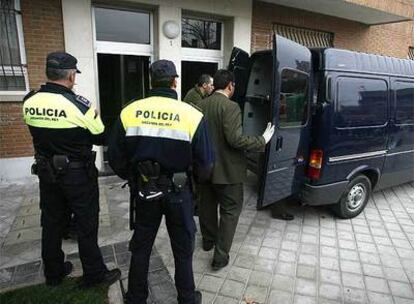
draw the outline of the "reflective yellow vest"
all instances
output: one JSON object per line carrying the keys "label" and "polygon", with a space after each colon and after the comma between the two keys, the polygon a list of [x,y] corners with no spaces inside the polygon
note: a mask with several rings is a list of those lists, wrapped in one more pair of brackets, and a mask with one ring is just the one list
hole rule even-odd
{"label": "reflective yellow vest", "polygon": [[136,101],[125,107],[120,114],[122,124],[125,130],[126,137],[138,136],[142,136],[158,138],[166,138],[175,140],[184,141],[191,143],[192,139],[203,116],[201,112],[188,104],[165,97],[155,96]]}
{"label": "reflective yellow vest", "polygon": [[[88,100],[80,96],[72,96],[81,105],[79,107],[73,102],[64,96],[65,95],[46,92],[38,92],[24,102],[23,109],[23,115],[25,123],[30,126],[39,128],[60,129],[67,129],[80,127],[89,130],[91,134],[96,135],[104,132],[104,126],[101,119],[93,106],[91,106]],[[86,111],[85,113],[79,108],[83,105]]]}

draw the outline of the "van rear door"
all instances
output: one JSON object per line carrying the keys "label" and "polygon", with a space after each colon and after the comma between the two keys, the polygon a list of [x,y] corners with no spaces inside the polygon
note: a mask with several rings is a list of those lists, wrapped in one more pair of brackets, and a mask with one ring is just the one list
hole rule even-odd
{"label": "van rear door", "polygon": [[311,90],[310,86],[311,68],[311,54],[308,48],[280,36],[274,35],[273,40],[273,71],[272,106],[271,110],[272,116],[272,121],[277,127],[273,138],[266,148],[265,157],[257,205],[259,209],[296,193],[304,181],[310,138],[310,102]]}
{"label": "van rear door", "polygon": [[[308,122],[310,107],[309,101],[310,89],[311,53],[307,48],[292,41],[279,36],[274,36],[272,53],[273,63],[272,75],[269,80],[272,84],[270,99],[269,119],[278,127],[270,143],[266,147],[258,175],[259,179],[259,186],[257,208],[261,208],[287,197],[296,192],[303,181],[305,174],[305,167],[309,144],[310,126]],[[234,47],[228,69],[234,72],[236,81],[236,90],[232,99],[238,102],[243,110],[247,84],[249,78],[250,60],[248,54],[242,50]],[[255,56],[251,56],[253,61]]]}

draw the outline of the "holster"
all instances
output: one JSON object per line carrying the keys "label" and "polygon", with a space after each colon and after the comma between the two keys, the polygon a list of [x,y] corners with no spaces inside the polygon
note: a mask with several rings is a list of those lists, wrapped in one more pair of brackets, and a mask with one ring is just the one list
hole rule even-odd
{"label": "holster", "polygon": [[69,165],[69,160],[67,156],[65,155],[54,155],[52,158],[52,160],[54,171],[56,175],[63,175],[67,173]]}
{"label": "holster", "polygon": [[52,166],[51,161],[47,158],[40,155],[35,155],[35,163],[33,164],[31,169],[32,173],[36,175],[41,179],[49,183],[56,183],[57,179],[57,175],[54,170]]}
{"label": "holster", "polygon": [[173,181],[174,189],[175,192],[179,192],[183,191],[184,188],[190,184],[188,183],[190,183],[186,172],[180,172],[178,173],[174,173],[172,180]]}

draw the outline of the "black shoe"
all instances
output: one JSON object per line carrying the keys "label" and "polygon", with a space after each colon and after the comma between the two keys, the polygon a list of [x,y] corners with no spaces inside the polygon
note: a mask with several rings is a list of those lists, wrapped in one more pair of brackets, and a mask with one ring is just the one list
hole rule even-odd
{"label": "black shoe", "polygon": [[121,275],[121,273],[120,269],[116,268],[116,269],[106,271],[103,276],[100,280],[87,280],[89,281],[82,280],[79,285],[80,288],[88,288],[93,287],[97,285],[109,286],[111,285],[120,279]]}
{"label": "black shoe", "polygon": [[73,268],[73,264],[69,261],[65,261],[63,267],[63,272],[62,276],[58,278],[50,279],[46,278],[46,285],[51,286],[55,286],[60,285],[65,277],[69,275],[72,272]]}
{"label": "black shoe", "polygon": [[272,218],[279,219],[287,221],[290,221],[294,219],[294,216],[291,214],[286,212],[280,213],[273,213],[272,211]]}
{"label": "black shoe", "polygon": [[213,249],[214,247],[214,242],[204,241],[203,239],[202,243],[202,247],[204,251],[209,251]]}
{"label": "black shoe", "polygon": [[200,291],[196,290],[195,293],[195,304],[202,304],[202,295]]}
{"label": "black shoe", "polygon": [[212,264],[211,265],[213,270],[216,271],[217,271],[227,266],[229,262],[229,260],[228,260],[224,262],[217,262],[213,260]]}

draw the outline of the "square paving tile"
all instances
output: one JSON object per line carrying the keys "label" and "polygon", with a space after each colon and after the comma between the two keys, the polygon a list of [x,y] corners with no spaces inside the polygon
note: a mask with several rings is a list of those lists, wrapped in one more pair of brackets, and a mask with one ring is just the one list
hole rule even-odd
{"label": "square paving tile", "polygon": [[262,303],[266,300],[267,292],[268,291],[266,287],[264,287],[253,285],[248,285],[245,291],[244,298],[254,299],[257,302]]}
{"label": "square paving tile", "polygon": [[241,282],[232,280],[228,280],[226,279],[220,289],[219,293],[222,295],[233,298],[239,299],[243,293],[245,286],[245,284]]}
{"label": "square paving tile", "polygon": [[366,288],[371,291],[384,293],[387,294],[389,293],[389,290],[387,282],[385,279],[372,277],[368,276],[364,276],[365,280]]}
{"label": "square paving tile", "polygon": [[224,281],[224,279],[222,278],[209,275],[205,275],[201,280],[199,286],[200,289],[203,290],[208,291],[213,293],[217,293],[217,292],[221,287]]}
{"label": "square paving tile", "polygon": [[319,288],[319,296],[323,298],[334,300],[338,302],[341,302],[342,296],[342,291],[341,287],[337,285],[327,284],[321,284]]}
{"label": "square paving tile", "polygon": [[362,275],[350,273],[347,273],[343,272],[342,275],[342,282],[345,287],[364,288],[364,281]]}
{"label": "square paving tile", "polygon": [[299,278],[296,281],[295,293],[298,294],[310,296],[316,296],[317,292],[316,285],[315,281],[311,280],[307,280]]}
{"label": "square paving tile", "polygon": [[393,302],[392,297],[389,295],[380,293],[370,292],[369,290],[368,294],[368,298],[371,304],[392,304]]}
{"label": "square paving tile", "polygon": [[268,287],[271,283],[272,275],[271,273],[256,271],[252,271],[248,283],[250,285],[254,285]]}
{"label": "square paving tile", "polygon": [[273,276],[273,279],[271,288],[273,289],[285,291],[289,292],[293,292],[294,284],[294,278],[285,275],[281,275],[277,274]]}
{"label": "square paving tile", "polygon": [[414,300],[413,286],[409,284],[401,282],[391,281],[388,282],[391,290],[392,295],[395,296],[407,298]]}

